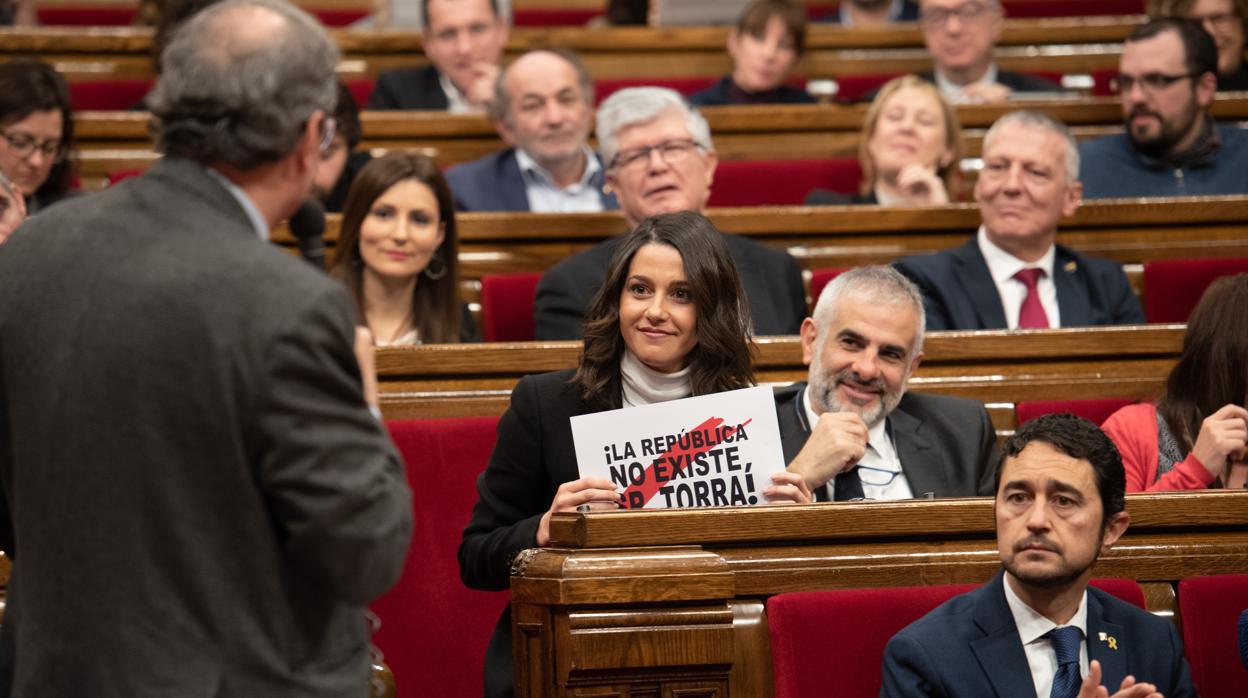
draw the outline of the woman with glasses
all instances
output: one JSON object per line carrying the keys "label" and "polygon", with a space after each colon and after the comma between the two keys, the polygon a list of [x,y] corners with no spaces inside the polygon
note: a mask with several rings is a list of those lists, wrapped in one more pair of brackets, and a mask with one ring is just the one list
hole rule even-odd
{"label": "woman with glasses", "polygon": [[1218,52],[1218,91],[1235,91],[1248,90],[1248,65],[1244,59],[1246,27],[1248,27],[1248,0],[1161,0],[1154,15],[1180,17],[1200,22],[1203,27],[1213,38]]}
{"label": "woman with glasses", "polygon": [[[513,390],[511,404],[499,423],[496,447],[477,483],[479,498],[463,536],[458,553],[462,580],[472,589],[495,590],[508,589],[511,563],[522,550],[550,545],[549,524],[552,513],[577,510],[580,505],[614,509],[619,495],[610,479],[580,477],[569,419],[573,416],[743,388],[753,385],[747,302],[723,235],[703,216],[691,211],[649,217],[623,238],[609,261],[606,275],[587,312],[583,347],[577,369],[524,377]],[[511,627],[509,613],[504,611],[487,651],[486,696],[511,695]],[[812,501],[800,475],[784,472],[762,493],[771,501]]]}
{"label": "woman with glasses", "polygon": [[355,297],[361,322],[371,330],[376,346],[395,346],[425,343],[450,343],[479,340],[475,324],[459,297],[457,263],[457,236],[453,203],[448,186],[432,158],[411,152],[393,151],[368,163],[359,173],[347,194],[331,274],[344,282]]}
{"label": "woman with glasses", "polygon": [[792,70],[804,51],[806,32],[805,7],[787,0],[755,0],[746,7],[728,36],[727,47],[733,63],[733,71],[713,86],[690,96],[689,101],[696,106],[741,104],[814,103],[814,99],[806,90],[786,84]]}
{"label": "woman with glasses", "polygon": [[72,111],[65,79],[47,64],[32,59],[17,59],[0,65],[0,170],[24,197],[27,213],[33,215],[70,194],[74,178],[71,165],[66,156],[70,150],[73,131]]}

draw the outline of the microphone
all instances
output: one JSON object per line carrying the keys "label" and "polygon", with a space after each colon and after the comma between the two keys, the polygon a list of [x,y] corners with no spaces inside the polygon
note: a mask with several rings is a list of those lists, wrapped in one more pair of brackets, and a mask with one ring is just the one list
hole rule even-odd
{"label": "microphone", "polygon": [[320,204],[314,199],[309,199],[302,204],[289,219],[288,223],[291,233],[297,240],[300,253],[303,258],[318,269],[324,270],[326,253],[323,237],[326,224],[325,214]]}
{"label": "microphone", "polygon": [[1246,669],[1248,669],[1248,608],[1241,615],[1239,621],[1238,634],[1240,657],[1242,662]]}

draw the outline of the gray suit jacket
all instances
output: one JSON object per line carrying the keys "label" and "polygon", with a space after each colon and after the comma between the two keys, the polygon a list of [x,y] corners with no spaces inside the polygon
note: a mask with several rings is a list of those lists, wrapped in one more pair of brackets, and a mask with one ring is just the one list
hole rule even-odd
{"label": "gray suit jacket", "polygon": [[[922,497],[929,493],[936,498],[992,495],[998,456],[994,430],[982,402],[962,398],[907,392],[889,417],[893,437],[903,472],[915,497]],[[785,462],[791,462],[805,444],[811,433],[801,398],[807,383],[799,382],[776,390],[776,405]],[[818,500],[827,501],[827,489],[821,487],[815,493]]]}
{"label": "gray suit jacket", "polygon": [[0,641],[0,696],[345,696],[367,694],[369,632],[363,606],[398,579],[411,534],[411,503],[400,458],[363,402],[346,291],[327,276],[259,239],[238,202],[197,163],[166,157],[141,178],[62,204],[30,220],[0,251],[0,537],[14,562]]}

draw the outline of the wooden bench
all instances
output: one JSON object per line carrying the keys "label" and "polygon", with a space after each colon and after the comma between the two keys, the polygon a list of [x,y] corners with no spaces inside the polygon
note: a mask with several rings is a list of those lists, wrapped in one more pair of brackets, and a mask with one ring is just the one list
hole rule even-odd
{"label": "wooden bench", "polygon": [[[990,498],[932,501],[883,502],[695,510],[554,514],[551,521],[551,548],[527,550],[515,561],[511,584],[517,696],[634,695],[639,691],[671,696],[686,691],[704,696],[772,696],[771,657],[764,604],[768,596],[789,591],[985,582],[999,568]],[[1175,613],[1173,584],[1186,577],[1242,572],[1248,565],[1248,492],[1207,492],[1128,495],[1131,526],[1116,546],[1097,563],[1096,576],[1133,578],[1144,586],[1150,611]]]}

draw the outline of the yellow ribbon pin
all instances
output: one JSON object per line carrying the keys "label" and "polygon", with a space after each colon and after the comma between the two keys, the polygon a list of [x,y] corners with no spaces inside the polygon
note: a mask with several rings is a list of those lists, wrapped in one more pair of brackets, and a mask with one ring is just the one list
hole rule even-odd
{"label": "yellow ribbon pin", "polygon": [[1098,639],[1102,642],[1107,643],[1108,647],[1113,650],[1118,650],[1116,637],[1109,636],[1104,632],[1099,632]]}

